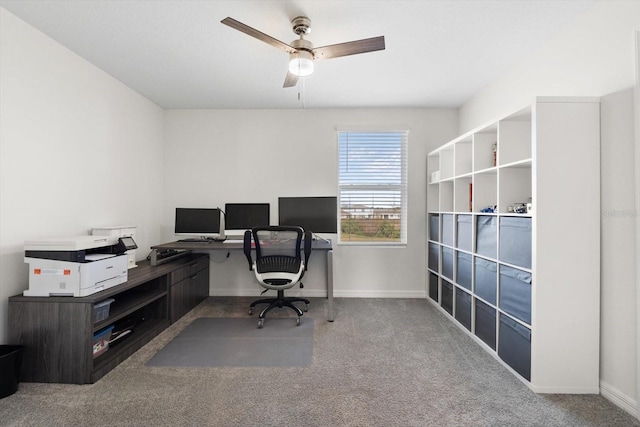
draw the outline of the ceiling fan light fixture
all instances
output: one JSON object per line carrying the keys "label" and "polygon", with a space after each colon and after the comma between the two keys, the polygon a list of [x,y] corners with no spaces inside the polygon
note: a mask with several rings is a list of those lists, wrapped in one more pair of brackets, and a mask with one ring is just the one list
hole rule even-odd
{"label": "ceiling fan light fixture", "polygon": [[300,50],[290,55],[289,68],[289,72],[297,76],[301,77],[305,77],[311,75],[314,71],[314,66],[313,57],[312,53],[304,50]]}

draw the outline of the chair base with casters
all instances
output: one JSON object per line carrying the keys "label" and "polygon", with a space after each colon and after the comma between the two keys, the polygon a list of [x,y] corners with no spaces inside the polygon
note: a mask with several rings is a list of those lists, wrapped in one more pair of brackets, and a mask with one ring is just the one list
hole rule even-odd
{"label": "chair base with casters", "polygon": [[[265,298],[257,300],[250,304],[249,315],[253,314],[254,307],[259,304],[269,304],[259,313],[258,328],[263,328],[266,314],[275,308],[289,308],[297,314],[296,325],[300,325],[303,314],[303,310],[293,303],[301,302],[305,304],[304,311],[308,310],[309,300],[299,297],[284,297],[284,291],[298,284],[302,287],[301,279],[306,271],[309,257],[311,252],[311,233],[304,231],[301,227],[289,226],[265,226],[246,231],[244,237],[244,252],[249,264],[249,268],[253,271],[259,284],[267,290],[277,290],[277,298]],[[301,249],[304,249],[304,260],[301,255]],[[255,249],[255,260],[252,254],[252,249]],[[302,245],[304,235],[304,247]]]}
{"label": "chair base with casters", "polygon": [[[273,309],[287,307],[293,310],[298,315],[296,322],[297,326],[301,324],[301,316],[303,316],[303,310],[306,312],[308,311],[309,300],[299,297],[284,297],[284,290],[277,290],[277,298],[266,298],[257,300],[251,303],[249,307],[249,315],[252,315],[254,307],[259,304],[270,304],[259,313],[258,328],[262,328],[264,325],[264,319],[267,313]],[[304,309],[302,310],[297,306],[293,304],[295,302],[304,302],[305,304]]]}

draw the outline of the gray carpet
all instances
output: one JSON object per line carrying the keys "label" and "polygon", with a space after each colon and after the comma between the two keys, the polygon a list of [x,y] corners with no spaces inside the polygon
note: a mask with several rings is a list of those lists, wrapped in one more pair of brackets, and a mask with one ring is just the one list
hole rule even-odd
{"label": "gray carpet", "polygon": [[[152,367],[145,364],[195,320],[202,317],[247,318],[248,304],[256,298],[212,297],[194,309],[96,383],[91,385],[21,383],[17,393],[0,400],[0,426],[218,426],[222,427],[283,426],[327,427],[358,426],[404,427],[411,426],[518,426],[626,427],[640,425],[637,420],[599,395],[540,395],[532,392],[425,299],[371,299],[337,298],[335,302],[336,321],[326,322],[327,299],[314,297],[303,319],[314,318],[312,364],[306,367]],[[271,318],[296,318],[287,310],[277,310]]]}
{"label": "gray carpet", "polygon": [[233,367],[302,367],[311,365],[313,349],[313,319],[305,316],[300,326],[293,319],[267,318],[263,329],[258,329],[255,318],[197,318],[193,322],[147,362],[146,366],[187,367]]}

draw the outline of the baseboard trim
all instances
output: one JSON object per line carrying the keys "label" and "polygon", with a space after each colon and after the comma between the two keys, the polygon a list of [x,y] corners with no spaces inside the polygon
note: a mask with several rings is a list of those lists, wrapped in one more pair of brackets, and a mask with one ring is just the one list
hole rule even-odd
{"label": "baseboard trim", "polygon": [[600,385],[601,395],[615,405],[619,407],[627,412],[638,419],[640,415],[638,407],[638,402],[634,400],[630,397],[619,391],[619,390],[603,381],[600,381]]}
{"label": "baseboard trim", "polygon": [[413,290],[409,291],[395,290],[349,290],[335,291],[334,289],[334,297],[353,298],[418,298],[423,299],[427,297],[425,290]]}
{"label": "baseboard trim", "polygon": [[[334,298],[417,298],[422,299],[426,298],[426,293],[420,290],[412,291],[401,291],[395,290],[391,291],[383,290],[358,290],[334,291]],[[258,296],[263,288],[239,288],[231,287],[229,288],[216,288],[210,290],[210,296]],[[296,288],[286,292],[287,295],[294,296],[304,295],[306,297],[327,297],[327,292],[323,289],[305,289],[302,292]]]}
{"label": "baseboard trim", "polygon": [[534,392],[538,394],[596,394],[594,395],[600,394],[600,390],[599,386],[585,387],[545,387],[535,386],[529,383],[527,384],[529,388]]}

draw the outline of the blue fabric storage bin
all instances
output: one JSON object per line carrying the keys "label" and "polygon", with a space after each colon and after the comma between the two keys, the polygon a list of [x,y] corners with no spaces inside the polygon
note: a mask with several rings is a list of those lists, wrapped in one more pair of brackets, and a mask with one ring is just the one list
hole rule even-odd
{"label": "blue fabric storage bin", "polygon": [[438,302],[438,276],[433,273],[429,273],[429,297],[433,300],[437,302]]}
{"label": "blue fabric storage bin", "polygon": [[477,217],[476,232],[476,253],[489,258],[496,259],[497,257],[497,218],[494,216],[486,216],[482,215]]}
{"label": "blue fabric storage bin", "polygon": [[472,215],[457,215],[457,248],[471,252],[472,250]]}
{"label": "blue fabric storage bin", "polygon": [[447,281],[443,280],[441,290],[441,307],[446,310],[449,314],[453,315],[453,285]]}
{"label": "blue fabric storage bin", "polygon": [[441,242],[446,245],[452,246],[454,245],[453,232],[454,228],[453,227],[453,214],[441,214],[442,222],[442,229]]}
{"label": "blue fabric storage bin", "polygon": [[479,297],[492,304],[496,304],[497,286],[497,263],[477,257],[475,259],[475,292]]}
{"label": "blue fabric storage bin", "polygon": [[499,287],[500,291],[499,304],[500,309],[521,320],[529,324],[531,323],[531,274],[527,272],[506,266],[500,265],[500,282]]}
{"label": "blue fabric storage bin", "polygon": [[491,348],[495,350],[496,344],[496,309],[476,299],[475,302],[475,335]]}
{"label": "blue fabric storage bin", "polygon": [[457,261],[456,272],[456,283],[461,286],[471,291],[472,281],[472,264],[471,255],[463,252],[456,251]]}
{"label": "blue fabric storage bin", "polygon": [[435,214],[430,214],[429,217],[429,239],[433,241],[439,241],[439,215]]}
{"label": "blue fabric storage bin", "polygon": [[505,315],[501,314],[500,316],[499,335],[498,356],[523,377],[530,382],[531,366],[531,330]]}
{"label": "blue fabric storage bin", "polygon": [[442,275],[452,280],[453,280],[453,270],[454,272],[453,264],[454,260],[453,255],[453,249],[445,247],[442,247]]}
{"label": "blue fabric storage bin", "polygon": [[455,318],[466,328],[471,332],[471,295],[456,286],[455,313]]}
{"label": "blue fabric storage bin", "polygon": [[531,218],[525,217],[501,217],[500,222],[500,250],[499,259],[504,262],[526,268],[531,268],[532,234],[532,227]]}
{"label": "blue fabric storage bin", "polygon": [[428,268],[436,272],[439,272],[439,259],[440,245],[433,243],[429,243],[428,246],[429,253],[428,256]]}

